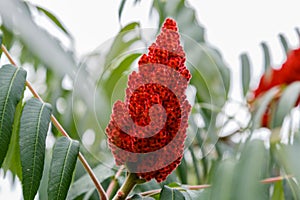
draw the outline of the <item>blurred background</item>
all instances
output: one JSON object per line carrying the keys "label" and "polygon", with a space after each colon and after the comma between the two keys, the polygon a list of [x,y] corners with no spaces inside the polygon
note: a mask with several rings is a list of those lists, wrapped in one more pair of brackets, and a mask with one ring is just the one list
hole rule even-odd
{"label": "blurred background", "polygon": [[[229,133],[237,131],[239,136],[231,138],[231,142],[238,143],[247,131],[251,115],[246,103],[248,92],[256,87],[261,75],[265,70],[265,56],[261,43],[265,42],[269,49],[271,57],[270,65],[278,68],[286,58],[278,34],[283,33],[291,47],[299,47],[299,37],[294,29],[300,25],[299,1],[295,0],[278,1],[238,0],[219,1],[215,0],[163,0],[146,1],[140,0],[114,1],[42,0],[28,0],[22,6],[18,0],[0,0],[0,22],[6,45],[19,64],[28,71],[28,79],[47,102],[53,105],[54,113],[74,138],[82,142],[83,150],[93,167],[104,166],[114,170],[114,164],[106,144],[104,129],[109,119],[112,104],[115,100],[123,98],[128,74],[136,68],[136,59],[143,53],[147,52],[146,47],[152,42],[164,18],[170,16],[176,19],[185,44],[198,42],[204,49],[197,49],[194,56],[191,49],[187,49],[189,67],[194,75],[188,93],[189,99],[194,106],[190,132],[193,132],[188,140],[186,160],[177,173],[177,177],[182,183],[201,184],[210,179],[209,170],[218,156],[218,151],[225,151],[221,145],[219,150],[210,147],[216,143],[220,135],[225,136]],[[4,175],[4,171],[0,170],[0,199],[22,199],[21,185],[16,176],[20,170],[6,164],[6,168],[11,170]],[[244,52],[249,56],[251,67],[249,74],[251,81],[244,92],[240,57]],[[199,164],[200,168],[190,175],[184,175],[188,167],[197,168],[193,163],[202,159],[210,152],[214,155],[206,161]],[[58,134],[53,127],[47,139],[47,148],[51,149]],[[76,169],[74,180],[78,180],[85,174],[80,163]],[[19,5],[22,12],[11,15]],[[9,62],[6,58],[1,56],[1,65]],[[44,199],[42,185],[38,198]],[[204,136],[198,139],[196,134],[199,130]],[[218,132],[217,136],[209,136],[208,132]],[[213,59],[216,64],[212,64],[208,57]],[[207,153],[202,149],[205,142]],[[118,69],[121,62],[125,68]],[[45,57],[45,51],[50,54]],[[25,96],[31,96],[28,91]],[[143,31],[136,31],[137,27]],[[260,133],[269,131],[264,129]],[[43,185],[47,180],[42,180]],[[47,161],[45,168],[47,172]]]}

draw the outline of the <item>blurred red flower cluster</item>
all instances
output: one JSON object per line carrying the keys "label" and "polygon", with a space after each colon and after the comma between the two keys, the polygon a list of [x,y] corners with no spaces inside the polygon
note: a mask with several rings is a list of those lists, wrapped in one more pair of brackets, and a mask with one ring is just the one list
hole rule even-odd
{"label": "blurred red flower cluster", "polygon": [[191,107],[186,99],[185,91],[188,85],[191,75],[185,65],[185,54],[180,43],[176,22],[171,19],[166,19],[161,31],[157,38],[155,43],[150,46],[148,55],[144,54],[139,61],[139,71],[132,73],[129,77],[125,102],[118,101],[114,104],[113,111],[110,122],[106,130],[108,138],[108,143],[112,151],[117,165],[126,165],[129,171],[148,181],[154,178],[159,182],[165,180],[168,175],[179,165],[182,158],[184,147],[184,141],[186,137],[186,131],[188,124],[188,117]]}
{"label": "blurred red flower cluster", "polygon": [[[300,48],[290,51],[288,54],[287,59],[283,65],[279,69],[275,69],[271,68],[261,77],[258,87],[253,92],[254,100],[258,98],[263,94],[270,89],[275,86],[283,86],[283,87],[292,83],[296,81],[300,81]],[[262,119],[262,124],[261,124],[264,128],[269,126],[271,111],[271,105],[269,105],[269,106],[266,110],[264,115]],[[279,98],[277,95],[273,101],[277,102]],[[296,105],[300,104],[300,99],[298,99]]]}

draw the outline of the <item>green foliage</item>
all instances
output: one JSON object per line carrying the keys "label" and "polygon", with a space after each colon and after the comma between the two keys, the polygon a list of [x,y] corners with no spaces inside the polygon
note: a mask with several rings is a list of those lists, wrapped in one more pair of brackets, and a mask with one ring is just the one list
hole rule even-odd
{"label": "green foliage", "polygon": [[264,42],[262,42],[261,45],[263,50],[264,58],[264,65],[265,73],[271,66],[270,51],[268,45]]}
{"label": "green foliage", "polygon": [[29,200],[34,199],[39,187],[40,181],[42,177],[43,173],[45,152],[45,142],[50,120],[51,111],[51,107],[49,105],[42,103],[38,100],[33,98],[26,102],[22,113],[20,125],[20,149],[22,169],[22,175],[23,195],[25,200]]}
{"label": "green foliage", "polygon": [[165,185],[162,190],[160,194],[160,200],[184,200],[185,198],[183,194],[178,190],[174,188],[171,188]]}
{"label": "green foliage", "polygon": [[23,107],[23,103],[24,102],[20,101],[17,106],[16,108],[12,133],[11,139],[8,151],[4,161],[2,167],[5,171],[9,170],[14,174],[18,176],[21,181],[22,179],[22,172],[20,156],[20,148],[19,141],[20,135],[19,137],[20,127],[20,120],[22,112]]}
{"label": "green foliage", "polygon": [[15,112],[17,105],[21,99],[24,90],[26,77],[26,72],[20,68],[16,68],[10,65],[4,65],[0,70],[0,167],[3,162],[7,152],[11,137],[12,133]]}
{"label": "green foliage", "polygon": [[249,59],[247,54],[242,54],[240,57],[242,63],[241,67],[242,65],[242,77],[241,75],[242,79],[242,84],[243,94],[245,97],[249,89],[249,87],[251,76],[250,78],[251,74],[251,68]]}
{"label": "green foliage", "polygon": [[[36,6],[37,9],[41,12],[45,14],[52,22],[56,24],[56,26],[68,36],[71,38],[71,35],[66,29],[62,23],[56,16],[46,9],[39,6]],[[27,1],[26,3],[28,3]]]}
{"label": "green foliage", "polygon": [[[150,10],[159,14],[159,29],[166,17],[172,17],[177,21],[187,58],[186,64],[192,73],[189,89],[194,90],[191,99],[195,98],[189,122],[188,135],[189,143],[181,164],[162,184],[151,181],[137,186],[133,191],[130,199],[145,200],[184,199],[188,200],[211,199],[300,199],[299,184],[300,180],[298,155],[300,150],[299,130],[292,130],[293,120],[288,130],[288,143],[279,142],[281,138],[275,140],[286,116],[290,116],[299,95],[299,83],[294,83],[284,88],[274,88],[263,95],[250,106],[252,110],[248,110],[247,95],[250,91],[251,73],[250,61],[246,53],[241,55],[241,72],[243,102],[238,102],[240,109],[246,111],[250,119],[245,125],[237,123],[236,116],[226,113],[227,105],[234,102],[227,96],[231,86],[230,71],[218,50],[208,44],[205,38],[205,29],[197,19],[195,9],[190,6],[186,0],[178,0],[170,1],[154,0]],[[112,103],[124,97],[128,75],[136,61],[145,50],[136,49],[136,44],[149,45],[145,40],[147,34],[138,29],[142,26],[137,22],[132,22],[124,26],[110,43],[108,49],[101,48],[99,54],[93,52],[86,58],[87,62],[92,61],[91,57],[100,57],[97,68],[92,69],[82,60],[77,60],[72,48],[67,48],[57,39],[38,26],[32,16],[33,12],[44,17],[51,22],[73,42],[71,35],[61,20],[45,8],[21,1],[7,1],[7,7],[12,8],[6,10],[6,6],[1,6],[0,43],[9,48],[21,49],[18,55],[13,55],[21,65],[26,64],[34,72],[33,77],[42,71],[45,75],[45,80],[41,80],[46,88],[45,93],[41,94],[44,100],[52,105],[54,114],[74,139],[79,139],[88,128],[96,132],[93,144],[82,150],[102,185],[107,188],[116,172],[98,160],[111,163],[112,157],[105,144],[105,137],[102,129],[106,126],[110,116]],[[24,70],[6,64],[0,70],[0,165],[5,171],[9,170],[23,182],[23,199],[33,199],[39,188],[39,198],[44,199],[99,199],[94,185],[87,173],[79,167],[75,168],[77,158],[79,151],[79,143],[64,137],[58,139],[53,149],[45,149],[46,135],[59,137],[60,133],[54,128],[48,130],[51,112],[49,106],[34,99],[25,102],[23,98],[26,75]],[[271,141],[252,139],[262,135],[260,127],[263,114],[268,108],[272,108]],[[262,43],[265,72],[271,67],[270,50],[266,43]],[[293,175],[294,177],[267,184],[260,183],[265,177]],[[79,83],[74,95],[71,90],[62,86],[67,74],[71,81]],[[239,126],[236,131],[225,136],[221,134],[225,126],[235,123]],[[286,38],[281,34],[279,39],[286,54],[290,49]],[[118,11],[120,22],[127,0],[122,0]],[[114,193],[124,181],[125,173],[118,177]],[[188,186],[197,184],[210,184],[211,188],[199,189]],[[91,102],[90,93],[96,88],[95,102]],[[279,91],[283,92],[277,103],[274,99]],[[17,13],[14,17],[15,24],[11,23],[11,13]],[[82,63],[80,71],[74,77],[74,71],[79,71],[78,63]],[[61,103],[65,105],[65,109],[58,108]],[[143,197],[143,192],[153,192]],[[89,85],[90,73],[93,79]],[[26,24],[26,28],[22,28],[21,24]],[[295,29],[299,37],[299,29]],[[135,5],[140,0],[134,0]],[[94,119],[95,114],[100,118]]]}
{"label": "green foliage", "polygon": [[[95,187],[92,181],[88,175],[89,174],[84,174],[84,175],[77,179],[72,185],[68,193],[67,198],[67,199],[71,200],[76,198],[81,195],[90,191],[95,191]],[[93,169],[93,171],[96,175],[99,181],[99,182],[103,182],[106,179],[114,175],[115,173],[116,172],[106,166],[100,165]]]}
{"label": "green foliage", "polygon": [[48,193],[48,199],[65,199],[67,195],[72,178],[72,176],[76,163],[77,158],[79,151],[79,143],[76,141],[70,140],[64,137],[62,137],[57,140],[53,152],[49,176]]}
{"label": "green foliage", "polygon": [[300,92],[300,82],[294,82],[285,88],[281,97],[275,110],[275,114],[272,120],[272,122],[271,126],[273,129],[278,127],[282,126],[284,118],[288,115],[292,108],[296,105],[296,100],[297,102]]}
{"label": "green foliage", "polygon": [[279,38],[283,49],[285,54],[287,55],[290,49],[289,46],[288,42],[286,38],[283,34],[279,34]]}
{"label": "green foliage", "polygon": [[258,102],[256,102],[255,108],[253,112],[252,126],[252,130],[259,128],[261,124],[262,117],[269,105],[269,104],[275,96],[278,91],[278,88],[273,88],[267,92],[263,95],[261,99],[258,100]]}

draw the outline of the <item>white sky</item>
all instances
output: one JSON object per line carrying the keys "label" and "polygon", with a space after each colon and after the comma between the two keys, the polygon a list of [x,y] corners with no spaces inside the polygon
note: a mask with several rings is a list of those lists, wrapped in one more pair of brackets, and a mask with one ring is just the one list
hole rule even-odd
{"label": "white sky", "polygon": [[[270,47],[274,66],[278,66],[282,62],[284,58],[278,38],[278,33],[284,33],[293,46],[298,46],[298,39],[294,30],[295,27],[300,27],[300,4],[299,0],[247,0],[229,0],[225,1],[217,0],[190,0],[191,3],[198,12],[198,19],[206,27],[206,35],[209,42],[220,50],[227,64],[232,70],[233,81],[238,84],[239,78],[239,55],[244,52],[249,53],[254,69],[255,81],[251,83],[254,87],[258,79],[262,69],[263,63],[262,51],[259,45],[261,41],[265,41]],[[30,0],[30,2],[40,5],[48,9],[58,16],[74,37],[78,54],[81,55],[95,49],[101,44],[115,35],[118,31],[120,27],[118,20],[118,8],[120,0],[115,1],[77,0]],[[122,24],[136,20],[141,22],[143,28],[153,28],[157,27],[155,19],[149,20],[149,7],[152,1],[144,0],[135,8],[131,7],[133,0],[128,0],[122,19]],[[21,197],[15,194],[20,194],[21,187],[19,185],[16,190],[11,191],[8,184],[1,179],[1,171],[0,173],[0,199],[20,199]],[[233,87],[232,96],[238,99],[239,87]]]}

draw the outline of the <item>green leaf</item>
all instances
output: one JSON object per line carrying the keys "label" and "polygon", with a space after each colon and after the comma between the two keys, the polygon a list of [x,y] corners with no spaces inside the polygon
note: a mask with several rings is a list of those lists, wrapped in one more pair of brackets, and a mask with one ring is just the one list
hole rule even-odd
{"label": "green leaf", "polygon": [[126,1],[126,0],[122,0],[120,5],[119,7],[118,16],[120,22],[122,14]]}
{"label": "green leaf", "polygon": [[265,73],[271,66],[270,53],[269,48],[265,42],[262,42],[261,45],[263,50],[264,56],[264,65]]}
{"label": "green leaf", "polygon": [[[138,33],[136,33],[135,29],[141,26],[140,25],[140,24],[136,22],[131,22],[133,23],[128,24],[124,27],[123,27],[115,38],[106,57],[105,63],[105,67],[110,66],[112,63],[114,59],[115,59],[127,50],[129,49],[129,48],[132,44],[140,39],[140,37]],[[129,35],[130,35],[131,40],[125,40],[124,38]]]}
{"label": "green leaf", "polygon": [[154,9],[158,12],[159,16],[159,21],[160,27],[164,21],[167,17],[171,17],[175,19],[178,23],[179,29],[182,34],[187,35],[192,38],[196,41],[199,42],[203,42],[205,41],[204,36],[204,29],[197,20],[196,13],[195,9],[189,5],[187,1],[183,0],[161,1],[163,0],[153,0],[152,10]]}
{"label": "green leaf", "polygon": [[242,54],[240,57],[242,64],[242,84],[243,94],[245,97],[249,89],[249,87],[251,76],[251,68],[249,58],[247,54]]}
{"label": "green leaf", "polygon": [[280,99],[276,109],[275,114],[272,120],[272,124],[271,127],[274,128],[282,126],[283,121],[286,115],[290,112],[292,108],[296,106],[296,102],[299,96],[300,92],[300,82],[295,82],[286,87]]}
{"label": "green leaf", "polygon": [[154,198],[150,197],[144,197],[138,194],[133,195],[130,199],[131,200],[156,200]]}
{"label": "green leaf", "polygon": [[23,107],[23,103],[24,102],[20,101],[17,106],[16,108],[12,133],[11,139],[8,151],[4,161],[2,167],[5,171],[10,170],[13,174],[18,176],[21,181],[22,179],[22,170],[20,156],[19,134],[20,130],[20,123],[21,115]]}
{"label": "green leaf", "polygon": [[68,32],[64,26],[56,16],[49,11],[44,8],[43,8],[39,6],[35,6],[38,10],[39,11],[45,14],[51,21],[55,23],[58,28],[60,29],[67,35],[72,39],[72,37],[70,33]]}
{"label": "green leaf", "polygon": [[180,164],[177,168],[177,169],[176,173],[177,172],[179,177],[182,184],[187,184],[188,180],[187,169],[187,165],[186,161],[185,156],[183,156]]}
{"label": "green leaf", "polygon": [[300,41],[300,29],[297,27],[296,26],[295,30],[298,37],[299,43]]}
{"label": "green leaf", "polygon": [[210,191],[211,191],[209,187],[208,189],[196,190],[187,190],[182,192],[183,196],[184,194],[185,200],[208,200],[212,199],[210,197]]}
{"label": "green leaf", "polygon": [[232,199],[233,183],[233,178],[235,174],[235,168],[236,164],[234,161],[230,160],[226,160],[221,162],[219,166],[217,168],[213,178],[211,192],[211,199],[217,199],[228,200]]}
{"label": "green leaf", "polygon": [[300,170],[299,172],[300,166],[300,162],[298,158],[299,157],[300,147],[300,140],[298,135],[294,137],[294,141],[293,145],[286,145],[282,144],[275,146],[277,147],[272,149],[276,152],[274,152],[274,155],[276,155],[276,159],[278,163],[282,168],[285,174],[289,175],[293,175],[296,179],[297,180],[289,179],[286,180],[288,185],[284,185],[285,193],[286,196],[290,192],[292,197],[293,195],[293,199],[299,199],[300,197],[300,190],[299,185],[295,183],[295,180],[298,184],[300,180]]}
{"label": "green leaf", "polygon": [[272,195],[272,199],[270,200],[284,200],[284,194],[283,185],[282,181],[279,181],[275,183],[274,186],[274,190]]}
{"label": "green leaf", "polygon": [[1,30],[0,31],[0,57],[1,59],[2,50],[1,46],[2,47],[3,38],[3,34]]}
{"label": "green leaf", "polygon": [[20,125],[20,136],[19,140],[22,170],[22,177],[23,195],[25,200],[33,200],[38,190],[43,173],[45,153],[45,142],[49,126],[51,113],[51,105],[40,102],[38,99],[32,98],[26,102],[22,113]]}
{"label": "green leaf", "polygon": [[65,137],[60,137],[56,142],[53,152],[49,176],[48,191],[48,199],[54,199],[61,200],[66,198],[70,185],[72,178],[73,173],[76,163],[77,157],[79,153],[79,144],[77,141],[71,140]]}
{"label": "green leaf", "polygon": [[171,188],[165,185],[162,190],[160,194],[160,200],[185,200],[185,198],[183,194],[178,190],[174,188]]}
{"label": "green leaf", "polygon": [[7,152],[9,145],[12,133],[15,112],[17,105],[23,96],[23,92],[25,87],[26,75],[26,71],[20,68],[17,68],[11,65],[4,65],[0,70],[0,167],[1,167]]}
{"label": "green leaf", "polygon": [[246,143],[244,148],[243,148],[239,162],[236,166],[234,171],[234,175],[233,192],[234,198],[230,199],[241,199],[245,200],[262,199],[269,199],[265,197],[266,193],[266,190],[268,190],[267,185],[264,185],[259,181],[269,176],[270,175],[266,174],[268,167],[268,160],[269,160],[267,152],[264,146],[263,141],[258,140],[254,140]]}
{"label": "green leaf", "polygon": [[194,151],[194,147],[193,146],[189,146],[188,148],[191,154],[192,159],[193,163],[193,165],[195,172],[195,176],[197,184],[200,184],[201,183],[201,179],[199,165],[200,162],[197,158]]}
{"label": "green leaf", "polygon": [[[116,87],[119,81],[123,79],[124,78],[126,78],[125,81],[127,82],[127,75],[123,74],[127,71],[128,71],[133,62],[142,54],[138,53],[133,53],[135,54],[131,54],[128,56],[119,60],[121,60],[117,65],[116,67],[112,67],[111,72],[108,79],[101,83],[103,87],[106,92],[108,98],[109,97],[110,98],[110,102],[115,102],[117,99],[112,98],[113,93],[115,93],[119,96],[116,98],[120,99],[123,99],[125,96],[125,91],[127,84],[121,84],[121,88]],[[121,98],[119,97],[123,96],[123,98]],[[114,90],[119,89],[116,91]]]}
{"label": "green leaf", "polygon": [[266,110],[269,105],[269,104],[274,97],[277,93],[278,92],[278,88],[274,87],[271,89],[262,96],[258,101],[255,106],[256,106],[254,111],[253,118],[252,130],[256,129],[256,128],[260,127],[262,117]]}
{"label": "green leaf", "polygon": [[289,50],[290,49],[286,38],[283,34],[279,34],[279,38],[283,49],[286,55],[288,54]]}
{"label": "green leaf", "polygon": [[[89,175],[87,174],[85,174],[74,182],[70,188],[69,193],[68,191],[67,199],[72,200],[72,199],[76,199],[79,196],[90,191],[91,190],[95,190],[95,186],[92,181]],[[98,166],[93,169],[93,170],[99,181],[100,183],[109,177],[113,176],[115,173],[113,170],[103,165],[98,165]]]}

